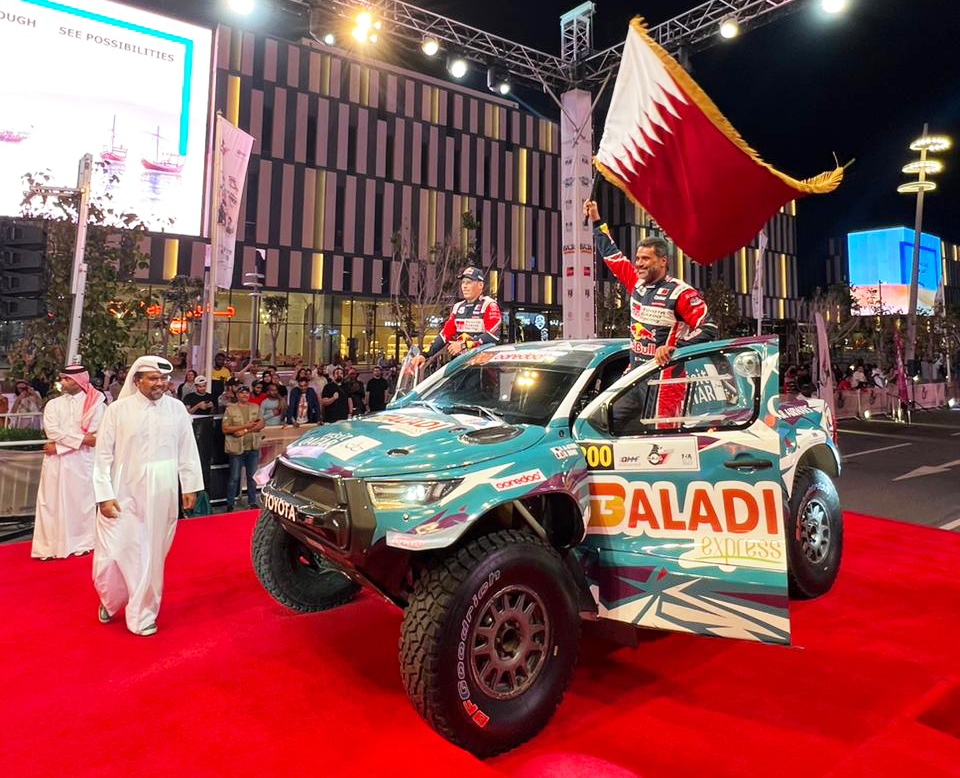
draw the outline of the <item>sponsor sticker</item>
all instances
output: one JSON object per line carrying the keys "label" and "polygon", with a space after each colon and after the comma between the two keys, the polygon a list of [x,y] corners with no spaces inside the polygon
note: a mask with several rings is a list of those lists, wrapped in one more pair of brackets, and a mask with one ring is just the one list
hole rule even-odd
{"label": "sponsor sticker", "polygon": [[270,493],[262,493],[262,504],[266,510],[290,521],[297,521],[297,508],[291,503]]}
{"label": "sponsor sticker", "polygon": [[690,437],[661,439],[656,442],[632,441],[614,443],[614,469],[630,472],[659,471],[663,472],[684,471],[694,471],[699,469],[699,458],[696,439]]}
{"label": "sponsor sticker", "polygon": [[417,437],[440,430],[455,427],[453,423],[411,415],[401,414],[380,414],[365,421],[377,424],[387,431],[392,431],[412,437]]}
{"label": "sponsor sticker", "polygon": [[568,443],[563,445],[552,447],[550,450],[556,459],[561,461],[578,455],[580,451],[578,444],[574,443]]}
{"label": "sponsor sticker", "polygon": [[540,469],[535,469],[493,480],[492,485],[494,489],[501,492],[528,486],[544,481],[544,475]]}
{"label": "sponsor sticker", "polygon": [[740,566],[779,570],[786,570],[782,491],[780,485],[773,481],[748,484],[737,481],[704,482],[694,480],[678,493],[677,485],[667,481],[627,481],[616,476],[592,478],[589,484],[590,500],[590,521],[588,532],[592,534],[640,536],[693,541],[693,546],[679,557],[681,564],[688,567],[714,565],[728,572]]}
{"label": "sponsor sticker", "polygon": [[358,435],[350,438],[328,448],[326,453],[343,461],[346,461],[359,454],[381,445],[381,442],[368,436]]}
{"label": "sponsor sticker", "polygon": [[479,319],[466,319],[456,321],[456,328],[458,332],[477,333],[484,331],[483,321]]}

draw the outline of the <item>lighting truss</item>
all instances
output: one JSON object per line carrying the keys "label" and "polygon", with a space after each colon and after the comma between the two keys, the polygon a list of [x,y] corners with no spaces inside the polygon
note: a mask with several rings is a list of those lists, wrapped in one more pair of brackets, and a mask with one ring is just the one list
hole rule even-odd
{"label": "lighting truss", "polygon": [[[799,10],[801,3],[797,0],[710,0],[674,18],[652,27],[648,31],[652,39],[672,54],[682,46],[694,51],[703,49],[716,40],[721,21],[735,16],[742,32],[768,22],[785,13]],[[582,80],[589,84],[601,81],[611,72],[618,68],[625,44],[621,43],[596,53],[583,62]]]}
{"label": "lighting truss", "polygon": [[[586,57],[579,46],[564,47],[568,54],[573,50],[578,61],[573,61],[517,43],[399,0],[283,0],[310,10],[312,32],[320,31],[321,22],[332,17],[350,19],[362,10],[367,10],[383,21],[386,35],[409,41],[412,48],[418,48],[426,35],[435,37],[446,50],[455,50],[473,62],[485,66],[495,62],[503,63],[514,78],[551,90],[563,91],[575,87],[597,90],[619,65],[623,49],[622,43]],[[716,38],[721,20],[736,16],[742,31],[758,26],[785,12],[796,10],[801,6],[800,0],[709,0],[682,14],[649,29],[654,40],[673,53],[682,45],[692,50],[702,49]]]}

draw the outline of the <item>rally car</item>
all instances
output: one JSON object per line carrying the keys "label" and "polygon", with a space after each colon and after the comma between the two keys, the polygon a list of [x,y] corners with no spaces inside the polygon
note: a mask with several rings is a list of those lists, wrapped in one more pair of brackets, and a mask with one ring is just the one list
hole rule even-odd
{"label": "rally car", "polygon": [[788,596],[814,597],[829,591],[839,570],[842,547],[841,511],[833,481],[841,468],[831,418],[824,402],[779,395],[777,340],[759,336],[679,348],[663,369],[652,361],[629,372],[626,340],[574,340],[484,347],[455,359],[380,413],[313,429],[285,450],[272,467],[252,541],[253,566],[264,587],[281,604],[301,612],[347,603],[364,585],[404,609],[399,656],[404,685],[417,711],[444,737],[482,757],[505,751],[535,735],[552,715],[573,672],[583,620],[787,644],[790,640]]}

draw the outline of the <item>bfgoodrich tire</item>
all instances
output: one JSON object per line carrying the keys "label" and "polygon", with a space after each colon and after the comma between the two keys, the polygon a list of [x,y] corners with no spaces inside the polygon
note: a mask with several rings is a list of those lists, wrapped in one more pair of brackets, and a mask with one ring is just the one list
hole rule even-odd
{"label": "bfgoodrich tire", "polygon": [[279,603],[297,612],[311,612],[329,609],[349,602],[355,598],[361,587],[282,529],[270,513],[263,511],[258,519],[254,529],[251,548],[253,566],[258,579],[269,594]]}
{"label": "bfgoodrich tire", "polygon": [[791,596],[801,599],[818,597],[830,590],[838,574],[842,558],[843,526],[839,500],[834,484],[825,472],[813,468],[802,468],[796,473],[790,503],[790,516],[787,528],[788,574]]}
{"label": "bfgoodrich tire", "polygon": [[442,737],[483,758],[511,749],[537,734],[554,714],[572,674],[579,645],[580,623],[572,579],[558,553],[547,542],[514,530],[504,530],[478,538],[435,565],[417,583],[404,615],[400,641],[401,671],[406,690],[416,710]]}

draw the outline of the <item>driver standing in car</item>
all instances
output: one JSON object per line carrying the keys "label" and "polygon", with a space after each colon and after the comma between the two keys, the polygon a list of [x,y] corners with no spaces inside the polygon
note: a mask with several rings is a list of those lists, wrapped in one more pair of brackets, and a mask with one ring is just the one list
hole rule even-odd
{"label": "driver standing in car", "polygon": [[416,358],[414,367],[418,366],[445,348],[451,356],[458,356],[464,351],[486,344],[499,342],[501,323],[501,313],[497,302],[491,297],[483,295],[484,287],[484,276],[480,268],[471,266],[464,269],[460,276],[460,290],[464,299],[454,305],[448,318],[440,332],[426,353]]}
{"label": "driver standing in car", "polygon": [[[630,291],[630,369],[634,368],[652,358],[661,366],[666,365],[677,347],[713,341],[719,332],[701,296],[695,288],[667,274],[668,245],[664,239],[653,237],[639,241],[634,262],[630,262],[613,242],[606,224],[601,222],[596,201],[587,199],[583,204],[584,215],[593,223],[595,244],[609,270]],[[675,417],[680,413],[684,391],[684,384],[664,385],[658,395],[656,418]],[[614,418],[626,419],[643,410],[646,392],[629,402],[625,399],[615,407]],[[661,377],[666,379],[679,377],[668,370]]]}

